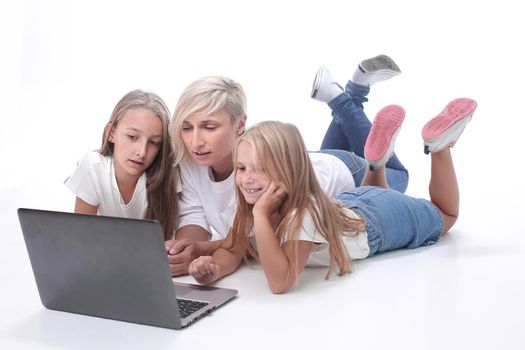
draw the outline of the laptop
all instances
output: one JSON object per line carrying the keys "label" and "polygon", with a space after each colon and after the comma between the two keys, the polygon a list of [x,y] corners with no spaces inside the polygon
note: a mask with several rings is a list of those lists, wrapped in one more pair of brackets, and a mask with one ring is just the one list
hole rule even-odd
{"label": "laptop", "polygon": [[42,305],[50,309],[167,328],[180,329],[235,297],[238,290],[173,282],[169,269],[161,226],[155,221],[80,214],[24,208],[19,208],[18,215]]}

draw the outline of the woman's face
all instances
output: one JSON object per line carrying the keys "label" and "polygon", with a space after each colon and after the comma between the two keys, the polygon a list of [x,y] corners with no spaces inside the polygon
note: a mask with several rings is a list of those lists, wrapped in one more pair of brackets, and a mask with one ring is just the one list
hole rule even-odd
{"label": "woman's face", "polygon": [[232,122],[232,116],[223,108],[207,116],[191,115],[184,120],[181,133],[181,136],[187,150],[195,161],[201,165],[211,167],[216,172],[221,173],[225,173],[229,176],[233,170],[233,158],[232,154],[234,145],[237,138],[244,128],[245,122],[245,117],[239,118],[236,122]]}
{"label": "woman's face", "polygon": [[237,150],[236,169],[237,167],[236,176],[236,184],[240,190],[248,204],[255,204],[258,199],[263,195],[268,188],[271,182],[269,178],[266,174],[260,172],[257,168],[254,155],[253,148],[250,143],[243,140],[239,144]]}

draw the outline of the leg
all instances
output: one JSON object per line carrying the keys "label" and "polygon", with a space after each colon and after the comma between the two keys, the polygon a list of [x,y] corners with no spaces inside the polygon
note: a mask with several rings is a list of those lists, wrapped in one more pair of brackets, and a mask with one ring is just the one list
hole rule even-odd
{"label": "leg", "polygon": [[389,182],[392,180],[388,178],[385,168],[394,154],[395,142],[405,116],[405,112],[402,107],[395,105],[390,105],[381,109],[375,117],[369,134],[364,147],[365,157],[369,164],[369,166],[363,179],[362,185],[368,185],[379,186],[385,188],[389,188]]}
{"label": "leg", "polygon": [[459,214],[459,190],[451,154],[450,149],[457,141],[466,126],[471,119],[474,112],[477,107],[477,103],[473,100],[465,98],[460,98],[450,102],[439,115],[432,119],[423,127],[422,134],[425,146],[425,153],[431,153],[431,177],[429,187],[429,192],[432,203],[438,207],[444,223],[444,233],[448,232],[455,223]]}
{"label": "leg", "polygon": [[[333,119],[326,133],[321,146],[321,150],[334,149],[344,150],[355,153],[359,158],[364,158],[364,146],[372,125],[363,110],[363,103],[367,101],[367,96],[370,90],[370,84],[387,79],[400,73],[399,68],[395,71],[386,67],[383,61],[386,56],[383,55],[361,62],[354,76],[359,76],[362,81],[368,84],[360,85],[350,81],[347,84],[344,92],[331,76],[329,71],[325,67],[320,68],[315,78],[311,95],[314,99],[328,103],[332,111]],[[408,184],[408,172],[397,157],[394,155],[387,161],[385,173],[391,188],[404,192]],[[354,177],[356,184],[360,184],[363,174]],[[365,66],[366,70],[360,67]]]}
{"label": "leg", "polygon": [[459,214],[459,190],[455,171],[449,147],[437,152],[431,153],[431,177],[429,187],[430,200],[438,208],[444,224],[444,233],[447,233],[455,223]]}
{"label": "leg", "polygon": [[368,166],[367,168],[363,179],[361,183],[361,186],[375,186],[385,188],[389,188],[389,186],[387,178],[385,171],[385,167],[383,166],[378,169],[374,170],[371,170]]}

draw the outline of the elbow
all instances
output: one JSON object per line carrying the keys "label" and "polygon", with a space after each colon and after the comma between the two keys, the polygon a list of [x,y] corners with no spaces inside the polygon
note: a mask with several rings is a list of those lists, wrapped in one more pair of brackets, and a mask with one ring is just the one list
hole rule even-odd
{"label": "elbow", "polygon": [[282,294],[286,293],[289,289],[291,285],[286,283],[269,283],[269,287],[272,293],[275,294]]}

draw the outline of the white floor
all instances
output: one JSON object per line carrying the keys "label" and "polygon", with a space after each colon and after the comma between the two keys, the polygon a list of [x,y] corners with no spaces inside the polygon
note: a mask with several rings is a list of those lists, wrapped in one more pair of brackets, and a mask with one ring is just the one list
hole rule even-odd
{"label": "white floor", "polygon": [[[256,6],[234,1],[183,4],[93,1],[80,4],[60,0],[46,1],[4,1],[0,7],[0,34],[3,44],[0,65],[2,108],[0,119],[0,292],[0,349],[184,348],[195,347],[266,349],[274,347],[392,349],[523,349],[525,345],[525,277],[525,191],[522,186],[523,90],[525,54],[520,44],[525,27],[515,2],[444,1],[418,5],[411,1],[371,1],[354,5],[347,1],[304,2],[300,5],[272,0]],[[249,123],[273,118],[298,124],[310,149],[317,149],[330,119],[328,107],[309,98],[311,82],[319,64],[326,64],[342,84],[350,76],[358,60],[385,52],[397,61],[404,74],[373,87],[366,110],[370,117],[383,105],[396,102],[406,108],[407,116],[395,150],[412,174],[408,194],[425,197],[428,178],[428,158],[422,153],[419,128],[452,98],[466,95],[479,101],[478,111],[453,151],[461,190],[461,217],[450,234],[433,247],[389,253],[356,263],[351,276],[323,281],[325,270],[307,269],[294,291],[277,297],[268,292],[262,271],[244,268],[219,283],[240,290],[239,298],[181,332],[51,311],[41,305],[15,212],[21,206],[70,211],[74,200],[61,184],[82,154],[98,147],[103,127],[117,99],[134,87],[157,91],[173,110],[181,90],[195,78],[210,74],[229,75],[243,84],[247,92]]]}

